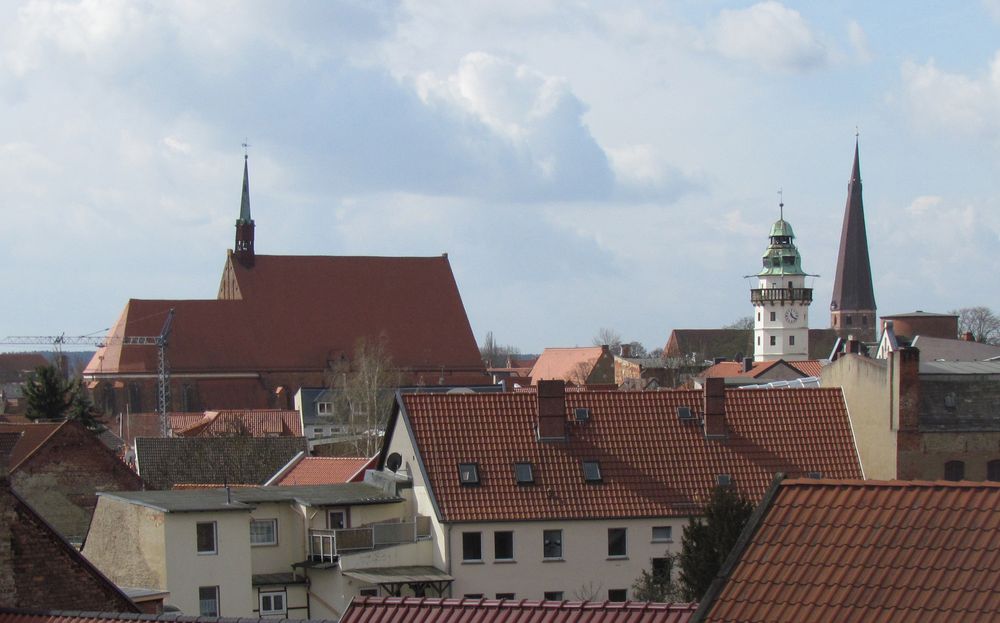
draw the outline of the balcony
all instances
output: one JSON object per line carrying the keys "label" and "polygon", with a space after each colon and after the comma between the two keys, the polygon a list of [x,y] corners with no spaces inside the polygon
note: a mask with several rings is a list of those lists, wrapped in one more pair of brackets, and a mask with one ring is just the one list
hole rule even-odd
{"label": "balcony", "polygon": [[376,523],[361,527],[335,530],[313,529],[309,530],[309,543],[308,562],[321,564],[326,563],[332,564],[336,562],[340,553],[369,550],[392,545],[414,542],[431,537],[431,522],[428,516],[417,516],[410,520],[399,520]]}
{"label": "balcony", "polygon": [[808,305],[812,302],[812,288],[763,288],[763,289],[751,289],[751,301],[753,305],[768,303],[800,303]]}

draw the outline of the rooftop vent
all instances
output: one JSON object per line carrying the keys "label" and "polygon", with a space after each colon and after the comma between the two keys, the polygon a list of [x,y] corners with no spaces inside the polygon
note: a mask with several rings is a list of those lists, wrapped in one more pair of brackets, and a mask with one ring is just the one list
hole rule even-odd
{"label": "rooftop vent", "polygon": [[460,485],[465,486],[477,486],[480,484],[480,480],[478,472],[478,463],[459,463],[459,467]]}
{"label": "rooftop vent", "polygon": [[583,407],[574,409],[575,418],[577,422],[585,422],[589,421],[590,417],[590,413],[588,408],[581,408]]}

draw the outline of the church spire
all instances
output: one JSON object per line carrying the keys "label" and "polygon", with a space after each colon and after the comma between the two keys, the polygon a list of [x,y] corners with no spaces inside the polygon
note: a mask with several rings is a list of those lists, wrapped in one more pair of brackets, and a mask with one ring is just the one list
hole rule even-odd
{"label": "church spire", "polygon": [[[255,262],[254,243],[254,233],[255,225],[250,212],[248,169],[248,156],[245,152],[244,159],[244,167],[240,214],[236,222],[235,257],[240,264],[247,268],[252,268]],[[244,149],[248,146],[244,143]]]}
{"label": "church spire", "polygon": [[853,335],[859,339],[870,341],[875,340],[875,322],[876,306],[874,297],[863,206],[858,143],[856,139],[853,165],[849,184],[831,305],[831,326],[843,337]]}

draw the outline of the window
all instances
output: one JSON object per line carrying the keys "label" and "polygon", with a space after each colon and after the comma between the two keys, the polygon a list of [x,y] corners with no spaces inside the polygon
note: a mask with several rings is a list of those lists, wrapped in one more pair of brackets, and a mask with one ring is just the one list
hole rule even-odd
{"label": "window", "polygon": [[608,601],[613,602],[623,602],[627,601],[627,589],[609,589],[608,594]]}
{"label": "window", "polygon": [[497,561],[512,561],[514,558],[514,539],[512,531],[498,531],[494,533],[494,559]]}
{"label": "window", "polygon": [[759,336],[757,336],[757,345],[760,345],[761,343],[761,337]]}
{"label": "window", "polygon": [[334,412],[333,403],[329,402],[317,402],[317,414],[322,415],[332,415]]}
{"label": "window", "polygon": [[544,559],[562,559],[563,555],[562,538],[562,530],[557,529],[555,530],[543,530],[543,555]]}
{"label": "window", "polygon": [[575,420],[578,422],[588,422],[590,415],[590,413],[588,408],[579,407],[574,409]]}
{"label": "window", "polygon": [[562,591],[546,591],[543,595],[544,600],[549,601],[563,601],[564,597],[563,598],[564,592]]}
{"label": "window", "polygon": [[992,460],[987,463],[987,481],[1000,481],[1000,460]]}
{"label": "window", "polygon": [[[790,264],[794,263],[794,256],[786,256],[785,258],[786,264]],[[792,281],[788,281],[788,289],[792,289],[793,287],[793,283]]]}
{"label": "window", "polygon": [[200,522],[196,524],[197,542],[197,554],[204,555],[217,554],[216,539],[216,522]]}
{"label": "window", "polygon": [[761,319],[761,314],[759,311],[757,314],[757,321],[760,321]]}
{"label": "window", "polygon": [[511,600],[515,599],[515,593],[496,593],[496,600]]}
{"label": "window", "polygon": [[652,571],[654,578],[661,579],[669,579],[672,571],[672,558],[652,558]]}
{"label": "window", "polygon": [[667,542],[672,541],[672,526],[654,526],[652,529],[652,542]]}
{"label": "window", "polygon": [[944,464],[944,479],[950,481],[959,481],[964,479],[965,473],[965,465],[963,461],[954,461],[949,461]]}
{"label": "window", "polygon": [[853,320],[852,316],[848,315],[844,317],[845,319],[845,324],[849,326],[853,325]]}
{"label": "window", "polygon": [[732,483],[732,479],[730,474],[717,474],[717,484],[720,486],[730,486]]}
{"label": "window", "polygon": [[358,592],[360,596],[371,597],[379,597],[379,587],[369,587],[367,588],[361,588]]}
{"label": "window", "polygon": [[627,554],[627,528],[608,528],[608,557],[625,557]]}
{"label": "window", "polygon": [[467,593],[463,595],[463,598],[470,599],[482,599],[484,594],[480,593]]}
{"label": "window", "polygon": [[313,433],[313,437],[315,438],[319,438],[323,436],[325,432],[325,429],[321,427],[315,427]]}
{"label": "window", "polygon": [[597,483],[601,482],[602,478],[599,463],[596,461],[583,461],[582,464],[584,479],[586,482]]}
{"label": "window", "polygon": [[199,587],[199,612],[201,616],[209,616],[216,617],[220,616],[219,607],[219,586],[208,586],[206,587]]}
{"label": "window", "polygon": [[463,562],[482,562],[482,533],[478,532],[463,532],[462,537],[462,542]]}
{"label": "window", "polygon": [[259,616],[274,615],[284,615],[287,613],[286,600],[286,593],[282,591],[259,592]]}
{"label": "window", "polygon": [[789,345],[795,345],[795,337],[794,335],[790,335],[789,338]]}
{"label": "window", "polygon": [[478,464],[474,463],[460,463],[459,468],[460,484],[464,486],[478,486],[480,483],[478,471]]}
{"label": "window", "polygon": [[335,530],[346,529],[346,511],[342,510],[330,510],[328,513],[328,529]]}
{"label": "window", "polygon": [[516,482],[520,485],[530,484],[534,483],[532,464],[529,462],[519,462],[514,464]]}
{"label": "window", "polygon": [[772,335],[771,337],[770,335],[770,344],[771,346],[775,346],[776,344],[776,336]]}
{"label": "window", "polygon": [[770,314],[770,321],[774,322],[775,320],[776,322],[776,313],[775,311],[771,311]]}
{"label": "window", "polygon": [[252,546],[271,545],[277,545],[277,540],[276,519],[252,519],[250,523],[250,542]]}

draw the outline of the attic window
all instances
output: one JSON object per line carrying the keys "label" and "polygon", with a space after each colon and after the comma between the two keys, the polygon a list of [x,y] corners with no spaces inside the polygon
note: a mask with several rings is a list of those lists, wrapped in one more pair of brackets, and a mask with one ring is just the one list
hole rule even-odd
{"label": "attic window", "polygon": [[590,416],[588,408],[577,408],[574,410],[576,422],[584,422],[588,421]]}
{"label": "attic window", "polygon": [[677,415],[680,420],[688,420],[694,418],[690,406],[678,406],[677,409]]}
{"label": "attic window", "polygon": [[730,486],[732,483],[732,479],[730,474],[717,474],[717,484],[720,486]]}
{"label": "attic window", "polygon": [[517,484],[521,485],[534,484],[534,479],[532,465],[530,462],[518,462],[514,464],[515,477]]}
{"label": "attic window", "polygon": [[813,479],[822,479],[822,472],[818,471],[810,471],[812,472],[808,472],[807,477]]}
{"label": "attic window", "polygon": [[583,461],[582,464],[584,479],[586,482],[597,483],[602,482],[602,479],[599,462],[597,461]]}
{"label": "attic window", "polygon": [[459,467],[460,485],[465,486],[478,486],[480,482],[477,463],[460,463]]}

